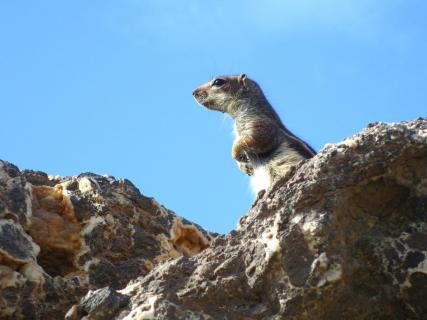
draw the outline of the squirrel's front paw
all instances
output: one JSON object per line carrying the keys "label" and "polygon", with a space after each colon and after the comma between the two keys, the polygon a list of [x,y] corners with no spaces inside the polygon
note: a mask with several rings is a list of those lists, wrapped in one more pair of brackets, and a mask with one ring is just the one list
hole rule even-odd
{"label": "squirrel's front paw", "polygon": [[244,163],[247,163],[249,160],[243,148],[240,147],[238,143],[234,145],[232,149],[232,156],[236,161]]}
{"label": "squirrel's front paw", "polygon": [[254,173],[254,169],[252,165],[248,162],[237,162],[238,165],[240,170],[249,176],[252,176]]}

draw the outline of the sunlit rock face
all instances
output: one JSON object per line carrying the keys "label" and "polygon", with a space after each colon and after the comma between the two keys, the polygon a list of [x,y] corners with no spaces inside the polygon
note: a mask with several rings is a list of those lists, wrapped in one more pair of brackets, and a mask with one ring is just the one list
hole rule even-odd
{"label": "sunlit rock face", "polygon": [[[9,163],[0,160],[0,319],[63,319],[66,311],[90,290],[106,287],[112,288],[100,292],[114,295],[115,291],[125,287],[129,281],[145,275],[160,262],[183,255],[191,256],[209,247],[212,235],[199,227],[179,217],[150,198],[143,196],[131,182],[93,174],[83,174],[77,177],[49,177],[45,173],[26,170],[22,171]],[[122,307],[127,298],[116,305]]]}
{"label": "sunlit rock face", "polygon": [[419,119],[415,121],[389,124],[379,123],[370,125],[360,133],[337,144],[328,145],[315,157],[300,164],[268,190],[260,194],[248,213],[239,220],[237,230],[225,235],[212,234],[176,215],[159,204],[154,199],[145,197],[128,181],[88,173],[75,177],[52,177],[40,172],[20,170],[10,163],[0,161],[0,319],[184,319],[427,319],[427,271],[427,119]]}

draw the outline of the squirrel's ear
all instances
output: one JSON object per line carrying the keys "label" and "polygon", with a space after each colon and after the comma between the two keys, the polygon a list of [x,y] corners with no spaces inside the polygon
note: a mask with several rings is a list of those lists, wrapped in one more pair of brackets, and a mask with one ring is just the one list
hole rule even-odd
{"label": "squirrel's ear", "polygon": [[239,82],[243,85],[245,89],[249,89],[249,83],[248,78],[246,74],[241,74],[239,77]]}

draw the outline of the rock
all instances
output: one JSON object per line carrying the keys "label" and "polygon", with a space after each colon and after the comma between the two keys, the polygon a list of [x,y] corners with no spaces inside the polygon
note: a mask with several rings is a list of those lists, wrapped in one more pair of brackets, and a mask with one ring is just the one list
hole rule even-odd
{"label": "rock", "polygon": [[14,165],[0,160],[0,319],[63,319],[66,312],[92,289],[97,299],[106,292],[98,289],[108,286],[109,297],[100,305],[92,306],[90,300],[82,300],[83,307],[78,306],[76,315],[90,313],[92,319],[112,316],[105,310],[122,307],[122,295],[113,290],[125,287],[129,281],[145,275],[155,266],[166,260],[184,255],[193,255],[208,247],[214,234],[208,232],[175,214],[157,203],[154,199],[143,196],[130,181],[87,173],[74,177],[50,177],[41,172],[28,170],[20,171]]}
{"label": "rock", "polygon": [[106,287],[93,291],[89,291],[85,297],[81,299],[80,303],[70,308],[65,317],[65,319],[71,320],[74,319],[79,319],[90,314],[90,319],[96,320],[97,319],[111,319],[117,311],[127,305],[129,301],[129,297],[121,294],[113,289]]}
{"label": "rock", "polygon": [[0,163],[0,319],[63,319],[67,312],[66,319],[402,319],[427,319],[427,269],[427,118],[414,121],[388,124],[374,123],[360,133],[337,144],[327,146],[314,158],[301,164],[267,191],[260,194],[247,214],[241,218],[238,229],[226,235],[213,234],[179,217],[150,198],[145,197],[128,181],[88,173],[75,177],[51,177],[36,171],[22,171],[7,162]]}
{"label": "rock", "polygon": [[0,256],[2,261],[6,261],[12,265],[24,265],[30,263],[35,260],[40,250],[39,246],[32,241],[31,237],[27,235],[20,225],[6,219],[2,219],[0,222]]}

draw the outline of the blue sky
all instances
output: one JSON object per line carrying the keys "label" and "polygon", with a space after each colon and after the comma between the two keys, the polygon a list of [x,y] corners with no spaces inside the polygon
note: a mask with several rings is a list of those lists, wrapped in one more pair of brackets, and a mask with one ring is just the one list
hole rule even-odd
{"label": "blue sky", "polygon": [[231,120],[197,105],[191,94],[192,90],[215,75],[246,73],[260,84],[287,127],[319,151],[325,143],[337,142],[357,132],[372,121],[399,121],[427,115],[427,2],[423,0],[391,0],[197,1],[140,1],[134,0],[112,1],[17,1],[0,2],[0,91],[1,137],[0,157],[21,167],[42,170],[50,174],[73,175],[88,171],[131,179],[144,195],[152,196],[179,214],[213,231],[226,232],[234,227],[239,217],[247,211],[253,199],[246,176],[240,173],[230,155],[232,141]]}

